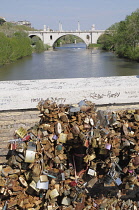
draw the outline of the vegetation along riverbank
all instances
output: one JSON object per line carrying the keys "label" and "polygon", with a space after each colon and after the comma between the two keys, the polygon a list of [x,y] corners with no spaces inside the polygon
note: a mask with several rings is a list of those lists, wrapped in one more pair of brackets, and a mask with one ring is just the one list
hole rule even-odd
{"label": "vegetation along riverbank", "polygon": [[13,62],[24,57],[32,54],[32,52],[39,52],[44,51],[47,47],[48,46],[44,46],[42,41],[38,39],[31,40],[25,31],[31,30],[35,30],[32,28],[30,28],[26,26],[15,25],[11,23],[7,22],[4,22],[0,21],[0,66],[6,64]]}
{"label": "vegetation along riverbank", "polygon": [[99,38],[98,43],[102,45],[102,49],[106,50],[110,50],[115,52],[118,56],[122,58],[126,58],[130,60],[138,61],[139,63],[139,9],[136,10],[136,11],[126,17],[125,20],[119,22],[112,25],[108,30],[110,30],[110,32],[106,31],[104,35],[103,35]]}

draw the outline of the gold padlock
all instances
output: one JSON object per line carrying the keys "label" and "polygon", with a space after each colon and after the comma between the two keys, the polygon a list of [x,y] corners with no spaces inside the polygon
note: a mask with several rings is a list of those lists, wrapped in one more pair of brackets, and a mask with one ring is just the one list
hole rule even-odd
{"label": "gold padlock", "polygon": [[19,128],[19,129],[15,131],[17,135],[21,138],[24,138],[25,135],[27,135],[27,130],[26,130],[22,127]]}

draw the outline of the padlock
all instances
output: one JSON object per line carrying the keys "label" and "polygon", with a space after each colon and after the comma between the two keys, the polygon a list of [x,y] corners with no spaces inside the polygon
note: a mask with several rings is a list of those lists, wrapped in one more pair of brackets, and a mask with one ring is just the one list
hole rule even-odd
{"label": "padlock", "polygon": [[2,187],[6,186],[6,179],[4,179],[1,175],[0,178],[0,187]]}
{"label": "padlock", "polygon": [[80,108],[78,105],[76,106],[69,107],[71,108],[69,110],[70,114],[80,112]]}
{"label": "padlock", "polygon": [[103,148],[101,148],[99,154],[103,155],[107,155],[108,151],[107,149]]}
{"label": "padlock", "polygon": [[90,106],[84,105],[80,107],[80,109],[82,112],[86,112],[90,110],[92,108]]}
{"label": "padlock", "polygon": [[88,170],[88,174],[92,176],[96,176],[97,175],[95,170],[94,170],[90,168]]}
{"label": "padlock", "polygon": [[111,144],[107,143],[106,142],[105,147],[108,151],[109,150],[111,149]]}
{"label": "padlock", "polygon": [[59,194],[57,190],[58,189],[54,189],[50,191],[50,195],[51,199],[56,198]]}
{"label": "padlock", "polygon": [[54,159],[54,161],[56,164],[60,164],[61,162],[59,157],[57,155]]}
{"label": "padlock", "polygon": [[28,187],[28,185],[24,178],[21,176],[20,175],[19,180],[24,187]]}
{"label": "padlock", "polygon": [[67,134],[63,133],[61,133],[60,132],[59,137],[57,141],[61,143],[66,143],[67,139]]}
{"label": "padlock", "polygon": [[22,127],[19,128],[19,129],[14,132],[21,138],[24,138],[27,134],[27,130],[26,130]]}
{"label": "padlock", "polygon": [[21,156],[16,155],[16,157],[15,157],[17,162],[21,163],[22,162],[25,160],[20,157]]}
{"label": "padlock", "polygon": [[22,141],[29,141],[30,137],[31,138],[30,134],[27,134],[26,137],[25,135],[23,139],[22,137]]}
{"label": "padlock", "polygon": [[70,132],[67,134],[67,140],[70,140],[74,138],[73,134]]}
{"label": "padlock", "polygon": [[86,117],[84,120],[85,125],[86,124],[89,124],[90,120],[89,117]]}
{"label": "padlock", "polygon": [[36,188],[39,189],[48,190],[49,185],[49,181],[43,182],[45,181],[42,182],[39,180],[36,185]]}
{"label": "padlock", "polygon": [[95,185],[94,184],[99,180],[97,179],[99,178],[95,177],[91,179],[87,184],[88,187],[91,188]]}
{"label": "padlock", "polygon": [[32,180],[32,182],[28,185],[35,190],[37,192],[41,191],[40,190],[36,188],[36,182]]}
{"label": "padlock", "polygon": [[10,146],[10,150],[16,150],[16,141],[11,141]]}
{"label": "padlock", "polygon": [[66,196],[66,197],[63,198],[61,204],[64,205],[69,206],[71,203],[71,199],[70,198]]}
{"label": "padlock", "polygon": [[78,135],[80,132],[80,130],[77,124],[73,124],[72,129],[71,127],[71,131],[74,135]]}
{"label": "padlock", "polygon": [[25,162],[29,163],[33,163],[35,161],[35,157],[36,153],[35,151],[27,150],[26,151],[25,158]]}
{"label": "padlock", "polygon": [[69,121],[68,116],[64,113],[59,113],[58,115],[61,121],[65,123],[68,123]]}
{"label": "padlock", "polygon": [[55,125],[55,131],[56,135],[57,135],[61,134],[62,130],[61,123],[57,122]]}
{"label": "padlock", "polygon": [[98,129],[94,129],[93,135],[94,133],[93,137],[95,138],[99,138],[100,136],[100,130]]}
{"label": "padlock", "polygon": [[122,182],[120,178],[116,178],[115,181],[115,182],[118,186],[122,184]]}
{"label": "padlock", "polygon": [[139,119],[139,114],[134,114],[135,121],[137,121],[138,123]]}

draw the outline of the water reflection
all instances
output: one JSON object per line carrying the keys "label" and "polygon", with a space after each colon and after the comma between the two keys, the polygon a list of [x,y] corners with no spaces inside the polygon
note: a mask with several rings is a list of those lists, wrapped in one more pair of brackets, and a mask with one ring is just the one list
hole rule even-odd
{"label": "water reflection", "polygon": [[114,54],[110,52],[106,52],[96,49],[92,50],[90,49],[86,49],[86,45],[83,43],[78,43],[80,44],[65,45],[59,48],[41,53],[37,54],[35,53],[31,56],[22,59],[16,62],[17,63],[10,64],[0,68],[0,80],[22,80],[45,79],[68,78],[98,77],[118,76],[135,75],[139,75],[139,63],[134,62],[130,62],[126,60],[117,58]]}

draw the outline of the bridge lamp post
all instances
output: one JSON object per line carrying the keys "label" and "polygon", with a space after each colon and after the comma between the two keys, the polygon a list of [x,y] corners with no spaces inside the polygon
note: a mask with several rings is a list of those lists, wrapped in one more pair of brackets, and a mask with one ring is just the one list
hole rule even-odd
{"label": "bridge lamp post", "polygon": [[59,20],[59,30],[60,32],[63,31],[62,26],[62,24]]}
{"label": "bridge lamp post", "polygon": [[80,24],[78,20],[78,31],[80,31]]}

